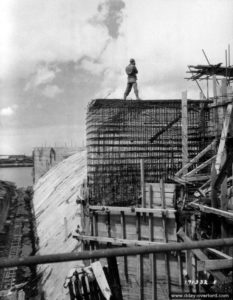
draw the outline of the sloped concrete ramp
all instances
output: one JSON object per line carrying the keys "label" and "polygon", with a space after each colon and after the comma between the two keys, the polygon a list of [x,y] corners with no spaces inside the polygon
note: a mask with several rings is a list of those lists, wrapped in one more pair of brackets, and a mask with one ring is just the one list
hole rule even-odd
{"label": "sloped concrete ramp", "polygon": [[[37,183],[34,187],[34,196],[33,200],[36,220],[37,233],[39,241],[39,249],[38,254],[42,255],[46,254],[50,254],[79,251],[79,242],[72,238],[72,234],[78,225],[81,226],[80,206],[76,204],[76,200],[81,191],[81,187],[86,176],[86,151],[82,150],[66,159],[48,171]],[[38,273],[42,273],[42,283],[45,294],[45,299],[69,299],[68,290],[63,288],[64,280],[70,269],[80,265],[81,263],[70,262],[68,263],[63,263],[38,266]]]}

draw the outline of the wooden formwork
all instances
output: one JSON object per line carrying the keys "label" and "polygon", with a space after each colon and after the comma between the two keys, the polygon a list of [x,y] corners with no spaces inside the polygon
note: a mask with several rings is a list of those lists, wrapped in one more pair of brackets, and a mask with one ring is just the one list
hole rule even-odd
{"label": "wooden formwork", "polygon": [[[75,237],[82,241],[85,249],[96,249],[110,247],[128,247],[138,245],[143,246],[177,241],[175,211],[173,203],[175,195],[175,184],[164,184],[162,180],[160,183],[145,183],[145,207],[126,207],[104,206],[90,206],[88,210],[89,217],[85,219],[88,224],[85,231]],[[134,300],[139,299],[169,299],[169,294],[182,291],[183,270],[181,256],[175,253],[168,254],[156,254],[121,257],[117,258],[119,272],[122,289],[124,299],[130,299]],[[103,265],[107,264],[106,260],[101,260]]]}

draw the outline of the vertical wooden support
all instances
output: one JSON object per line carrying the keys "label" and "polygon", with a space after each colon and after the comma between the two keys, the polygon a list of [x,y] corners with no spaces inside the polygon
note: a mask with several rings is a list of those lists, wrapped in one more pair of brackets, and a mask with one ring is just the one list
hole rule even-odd
{"label": "vertical wooden support", "polygon": [[144,165],[144,161],[142,158],[140,161],[141,180],[141,188],[142,204],[141,202],[143,208],[144,207],[145,207],[146,200],[145,191],[145,176]]}
{"label": "vertical wooden support", "polygon": [[[193,240],[195,238],[196,226],[196,217],[194,213],[192,216],[191,214],[191,229],[190,227],[191,233],[191,239]],[[197,277],[196,278],[197,274],[196,270],[197,268],[196,263],[196,259],[194,255],[191,256],[192,273],[192,280],[196,281]],[[197,293],[197,285],[195,284],[193,284],[193,292]]]}
{"label": "vertical wooden support", "polygon": [[[138,261],[137,278],[139,285],[139,299],[142,300],[144,299],[143,282],[143,255],[138,255]],[[136,213],[136,227],[138,240],[141,240],[141,215],[140,213]]]}
{"label": "vertical wooden support", "polygon": [[[126,239],[126,228],[125,219],[125,215],[123,211],[121,211],[121,222],[122,234],[122,238],[125,239]],[[125,277],[127,282],[129,281],[128,272],[128,261],[127,256],[124,256],[124,269]]]}
{"label": "vertical wooden support", "polygon": [[[186,267],[188,278],[192,280],[192,252],[189,250],[187,250],[186,253]],[[188,237],[189,235],[189,228],[188,223],[186,218],[185,223],[185,232]],[[192,287],[191,285],[189,286],[190,292],[192,292]]]}
{"label": "vertical wooden support", "polygon": [[[94,236],[98,236],[98,214],[95,212],[93,212],[93,234]],[[99,249],[99,245],[97,241],[95,244],[95,249]]]}
{"label": "vertical wooden support", "polygon": [[[217,177],[217,175],[215,167],[215,161],[213,161],[211,169],[211,205],[213,208],[217,208],[218,202],[218,193],[216,189],[215,188],[215,184]],[[218,223],[213,220],[212,223],[212,232],[211,234],[212,238],[216,238],[216,235],[218,231],[217,228],[219,226]]]}
{"label": "vertical wooden support", "polygon": [[[217,91],[217,84],[216,75],[213,75],[213,88],[214,104],[216,107],[214,108],[214,112],[213,116],[214,120],[213,129],[215,136],[216,141],[218,138],[218,129],[219,131],[218,124],[218,119],[217,96],[218,98]],[[216,161],[215,159],[212,163],[211,172],[211,206],[215,208],[217,208],[218,203],[218,197],[216,189],[214,187],[217,176],[216,168],[215,167]],[[217,223],[213,221],[212,224],[212,234],[211,232],[212,238],[215,238],[217,232],[217,228],[218,224]],[[217,152],[217,146],[215,145],[213,149],[215,155]]]}
{"label": "vertical wooden support", "polygon": [[182,166],[184,167],[188,162],[188,119],[187,100],[187,91],[183,92],[182,93]]}
{"label": "vertical wooden support", "polygon": [[[228,202],[227,195],[227,177],[225,177],[222,184],[221,185],[221,193],[220,197],[221,205],[221,209],[226,211],[227,209]],[[229,226],[227,226],[225,218],[222,218],[221,223],[221,238],[225,238],[229,235],[227,234],[229,229],[227,227]],[[225,252],[227,252],[228,247],[224,247],[223,250]]]}
{"label": "vertical wooden support", "polygon": [[198,280],[198,284],[195,285],[196,293],[199,293],[199,274],[197,268],[197,259],[194,255],[193,260],[194,258],[194,276],[195,280]]}
{"label": "vertical wooden support", "polygon": [[[215,137],[217,140],[218,134],[218,116],[217,107],[214,108],[214,125],[213,129],[214,131]],[[213,75],[213,89],[214,103],[215,107],[217,105],[217,84],[216,75]]]}
{"label": "vertical wooden support", "polygon": [[196,286],[195,282],[197,279],[197,270],[196,272],[197,267],[196,263],[196,259],[194,255],[193,254],[191,258],[192,268],[192,279],[194,283],[193,286],[193,292],[196,293],[197,293],[197,284]]}
{"label": "vertical wooden support", "polygon": [[[90,224],[91,232],[91,236],[94,236],[94,223],[93,212],[91,212],[90,215]],[[90,240],[89,246],[89,250],[93,250],[95,249],[94,246],[94,242],[91,242]],[[89,260],[91,261],[91,263],[95,261],[94,259]]]}
{"label": "vertical wooden support", "polygon": [[181,253],[182,252],[178,251],[177,256],[178,263],[179,273],[179,285],[180,283],[182,293],[184,293],[184,287],[183,272],[183,265],[182,260]]}
{"label": "vertical wooden support", "polygon": [[116,257],[109,257],[108,259],[107,257],[108,268],[108,272],[109,276],[108,277],[110,288],[112,292],[113,296],[111,299],[116,300],[123,300],[121,285],[120,280],[118,268],[117,261]]}
{"label": "vertical wooden support", "polygon": [[[168,288],[168,294],[170,298],[171,290],[170,273],[169,260],[169,256],[167,252],[165,255],[165,264],[167,280]],[[160,181],[160,192],[162,204],[162,208],[165,209],[166,209],[166,205],[165,192],[164,182],[162,178]],[[163,213],[162,216],[162,221],[164,232],[164,242],[168,243],[167,227],[166,220],[166,213]]]}
{"label": "vertical wooden support", "polygon": [[110,220],[111,216],[110,218],[110,212],[107,212],[106,217],[107,215],[107,229],[108,237],[111,237],[111,218]]}
{"label": "vertical wooden support", "polygon": [[222,163],[223,158],[225,150],[225,145],[228,132],[229,126],[231,120],[232,114],[232,103],[231,103],[229,104],[228,104],[223,125],[220,142],[218,149],[218,150],[215,167],[216,169],[217,174],[219,174]]}
{"label": "vertical wooden support", "polygon": [[[156,300],[157,299],[157,295],[156,276],[156,257],[154,253],[153,253],[151,254],[150,255],[151,270],[152,286],[152,300]],[[154,227],[153,220],[153,214],[151,213],[149,213],[149,240],[152,241],[154,240],[154,234],[153,225]],[[152,187],[150,184],[149,189],[149,207],[152,208],[153,204],[153,196],[152,191]]]}

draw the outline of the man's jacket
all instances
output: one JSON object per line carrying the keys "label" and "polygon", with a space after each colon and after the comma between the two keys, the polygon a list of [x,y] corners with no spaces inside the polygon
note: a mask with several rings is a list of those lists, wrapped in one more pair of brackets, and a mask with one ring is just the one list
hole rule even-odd
{"label": "man's jacket", "polygon": [[131,64],[129,64],[126,68],[125,70],[127,75],[128,75],[128,82],[131,83],[136,82],[137,78],[136,73],[137,75],[138,71],[135,65]]}

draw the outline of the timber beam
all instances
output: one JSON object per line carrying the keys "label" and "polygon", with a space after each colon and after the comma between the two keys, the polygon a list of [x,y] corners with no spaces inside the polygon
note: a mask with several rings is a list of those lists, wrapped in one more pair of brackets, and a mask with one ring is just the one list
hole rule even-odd
{"label": "timber beam", "polygon": [[191,202],[193,203],[189,203],[189,205],[195,208],[201,209],[199,210],[205,213],[214,214],[220,217],[228,218],[229,219],[233,220],[233,213],[228,211],[226,211],[219,209],[203,205],[195,203]]}
{"label": "timber beam", "polygon": [[[206,254],[204,254],[204,252],[199,249],[191,249],[191,251],[195,256],[198,260],[203,261],[208,260],[208,258]],[[183,229],[180,229],[177,234],[177,236],[183,240],[184,242],[188,243],[192,243],[192,240],[184,233]],[[211,271],[210,269],[210,273],[217,279],[221,282],[223,282],[225,278],[225,276],[219,271]],[[207,242],[209,241],[208,239]]]}
{"label": "timber beam", "polygon": [[233,260],[232,258],[230,259],[209,259],[202,261],[198,261],[197,264],[197,271],[209,271],[218,270],[229,269],[233,269]]}

